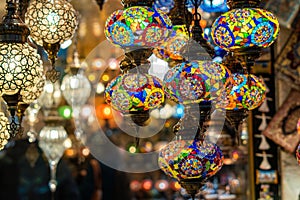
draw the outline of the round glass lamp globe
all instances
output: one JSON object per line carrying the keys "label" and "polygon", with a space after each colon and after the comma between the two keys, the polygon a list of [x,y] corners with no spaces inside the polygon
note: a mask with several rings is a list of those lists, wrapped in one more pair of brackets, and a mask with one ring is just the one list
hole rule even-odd
{"label": "round glass lamp globe", "polygon": [[228,80],[230,80],[226,86],[226,90],[225,92],[226,96],[226,100],[223,99],[219,101],[218,107],[224,108],[228,110],[236,110],[243,109],[252,110],[256,108],[262,104],[266,96],[266,88],[264,84],[259,78],[254,75],[242,74],[234,73],[230,79]]}
{"label": "round glass lamp globe", "polygon": [[166,14],[158,10],[151,8],[143,6],[134,6],[122,10],[118,10],[112,13],[110,17],[107,20],[105,26],[105,34],[108,40],[114,44],[118,46],[125,47],[155,47],[165,39],[169,34],[172,27],[171,21]]}
{"label": "round glass lamp globe", "polygon": [[190,140],[192,141],[181,140],[173,141],[160,150],[158,162],[161,169],[163,171],[169,176],[178,180],[179,182],[183,180],[193,179],[197,179],[203,182],[217,173],[221,169],[223,165],[223,161],[224,157],[219,147],[215,144],[206,141]]}
{"label": "round glass lamp globe", "polygon": [[169,37],[165,38],[164,42],[156,48],[154,50],[155,55],[159,58],[168,62],[169,61],[176,60],[180,61],[184,59],[182,55],[181,54],[181,50],[188,42],[189,38],[189,34],[186,25],[174,25],[172,29]]}
{"label": "round glass lamp globe", "polygon": [[165,88],[166,95],[170,98],[179,103],[184,104],[194,103],[198,103],[205,100],[208,101],[216,99],[219,97],[224,89],[225,84],[230,75],[229,70],[224,66],[215,62],[209,61],[192,61],[190,62],[184,62],[169,70],[166,74],[164,78]]}
{"label": "round glass lamp globe", "polygon": [[63,95],[70,106],[79,107],[80,107],[85,104],[87,100],[90,96],[91,90],[91,85],[88,79],[84,74],[80,73],[79,73],[75,75],[71,74],[66,74],[62,80],[61,89]]}
{"label": "round glass lamp globe", "polygon": [[0,75],[1,95],[13,95],[18,93],[22,96],[22,100],[26,103],[30,103],[34,100],[38,98],[41,93],[43,89],[44,81],[43,69],[42,62],[40,56],[35,49],[31,47],[28,43],[0,43],[0,64],[1,66]]}
{"label": "round glass lamp globe", "polygon": [[154,76],[147,74],[141,74],[127,73],[129,74],[120,75],[110,82],[105,91],[106,102],[111,105],[113,109],[120,111],[125,113],[133,111],[145,111],[159,107],[163,104],[165,99],[164,94],[164,88],[161,80],[160,80]]}
{"label": "round glass lamp globe", "polygon": [[33,40],[38,44],[42,46],[44,42],[49,44],[62,43],[70,39],[74,34],[75,30],[77,26],[77,17],[76,12],[72,5],[68,1],[64,0],[33,0],[30,4],[25,15],[25,23],[29,26],[30,30],[30,35]]}
{"label": "round glass lamp globe", "polygon": [[49,162],[53,162],[53,164],[57,164],[62,156],[66,148],[64,145],[68,137],[67,133],[63,126],[44,126],[41,130],[39,136],[39,147],[42,149],[46,156]]}
{"label": "round glass lamp globe", "polygon": [[270,12],[262,9],[256,8],[244,8],[242,9],[233,9],[219,16],[212,25],[212,29],[211,33],[214,43],[220,47],[228,51],[237,50],[249,47],[253,47],[264,48],[269,47],[276,39],[279,33],[279,23],[277,18]]}

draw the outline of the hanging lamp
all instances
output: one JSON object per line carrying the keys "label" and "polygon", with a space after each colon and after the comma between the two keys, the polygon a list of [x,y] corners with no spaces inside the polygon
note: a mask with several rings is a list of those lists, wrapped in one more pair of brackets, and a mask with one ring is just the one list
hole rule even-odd
{"label": "hanging lamp", "polygon": [[80,63],[79,56],[77,50],[74,51],[73,59],[73,63],[69,66],[68,70],[68,74],[66,74],[63,78],[61,85],[61,90],[64,97],[70,106],[72,106],[72,113],[75,123],[76,130],[75,131],[75,135],[78,139],[82,139],[83,129],[82,131],[80,120],[80,111],[82,107],[86,102],[90,96],[91,90],[91,84],[88,79],[84,74],[85,70]]}
{"label": "hanging lamp", "polygon": [[130,47],[137,47],[141,48],[146,47],[151,48],[159,44],[163,39],[169,35],[169,30],[172,25],[167,15],[158,10],[152,8],[153,1],[133,1],[126,0],[122,1],[124,6],[124,10],[118,10],[112,13],[107,20],[105,26],[105,34],[108,40],[114,44],[123,48]]}
{"label": "hanging lamp", "polygon": [[164,80],[166,91],[167,96],[175,101],[175,102],[183,104],[196,103],[203,101],[209,101],[217,99],[225,89],[224,86],[228,79],[230,75],[229,70],[224,66],[220,64],[210,61],[193,61],[189,62],[184,62],[169,70],[166,74]]}
{"label": "hanging lamp", "polygon": [[63,155],[66,148],[66,143],[68,136],[66,131],[62,125],[61,126],[62,120],[57,116],[52,115],[52,116],[46,118],[45,121],[45,125],[41,130],[38,137],[39,141],[39,147],[41,148],[45,155],[48,161],[50,168],[50,179],[48,185],[52,193],[55,193],[57,186],[56,173],[57,165],[59,161]]}
{"label": "hanging lamp", "polygon": [[9,131],[12,137],[21,131],[22,118],[25,110],[31,102],[35,100],[41,93],[44,85],[44,79],[42,62],[39,54],[37,54],[37,50],[30,46],[27,42],[29,31],[28,27],[21,20],[17,12],[18,5],[15,0],[6,0],[7,4],[6,8],[7,12],[0,26],[0,92],[2,97],[7,104],[11,115],[9,119],[10,126]]}
{"label": "hanging lamp", "polygon": [[75,30],[77,26],[77,16],[76,12],[73,7],[68,1],[64,0],[35,0],[31,2],[25,15],[25,21],[28,25],[31,31],[31,37],[37,44],[41,46],[46,50],[47,54],[52,66],[52,69],[46,72],[46,78],[54,83],[59,77],[59,72],[55,71],[55,61],[57,57],[57,54],[60,48],[60,44],[72,38],[74,34]]}
{"label": "hanging lamp", "polygon": [[222,168],[224,157],[221,150],[217,145],[206,140],[207,125],[205,124],[208,114],[210,114],[211,107],[206,103],[199,104],[200,112],[200,116],[196,132],[193,133],[193,129],[186,130],[179,126],[174,129],[174,133],[176,134],[176,139],[168,144],[160,150],[158,161],[160,168],[169,176],[178,180],[181,186],[186,189],[187,193],[191,195],[193,199],[194,199],[200,188],[204,185],[208,178],[212,177],[214,175]]}
{"label": "hanging lamp", "polygon": [[[108,86],[105,93],[107,103],[111,104],[113,108],[121,112],[130,117],[132,121],[136,124],[136,133],[140,126],[146,126],[149,122],[150,117],[149,110],[161,106],[164,101],[164,94],[162,82],[157,78],[146,73],[150,67],[150,63],[147,59],[151,56],[153,48],[161,43],[169,34],[172,25],[170,20],[166,14],[161,11],[152,8],[154,0],[149,1],[127,0],[123,0],[124,9],[115,11],[106,21],[105,30],[105,35],[110,42],[125,49],[125,57],[120,63],[120,68],[123,74],[114,79]],[[124,102],[121,105],[118,101]],[[138,145],[138,137],[136,142]]]}
{"label": "hanging lamp", "polygon": [[180,63],[184,61],[185,61],[185,59],[181,54],[182,48],[188,43],[189,39],[189,32],[187,26],[190,22],[190,18],[189,20],[187,14],[188,12],[184,4],[184,1],[180,0],[177,0],[173,1],[174,6],[170,11],[168,15],[171,21],[173,26],[170,35],[164,39],[164,41],[153,50],[153,53],[159,58],[164,60],[168,63],[171,68]]}
{"label": "hanging lamp", "polygon": [[261,0],[257,1],[245,0],[229,0],[227,3],[230,8],[228,12],[220,15],[215,21],[212,26],[212,30],[211,32],[214,43],[227,51],[231,51],[244,68],[250,72],[254,62],[260,55],[261,50],[270,46],[276,39],[279,33],[279,23],[277,18],[270,12],[259,7]]}

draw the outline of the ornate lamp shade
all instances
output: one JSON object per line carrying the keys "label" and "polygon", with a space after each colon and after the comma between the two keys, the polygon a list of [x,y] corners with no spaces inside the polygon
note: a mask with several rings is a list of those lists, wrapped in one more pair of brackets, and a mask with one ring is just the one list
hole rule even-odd
{"label": "ornate lamp shade", "polygon": [[195,180],[203,182],[217,173],[222,167],[224,158],[220,149],[217,145],[209,142],[203,141],[199,141],[195,140],[193,141],[180,140],[176,141],[173,141],[160,150],[158,162],[161,169],[163,171],[169,176],[176,179],[180,182],[190,180]]}
{"label": "ornate lamp shade", "polygon": [[61,95],[60,84],[57,80],[55,83],[53,83],[46,79],[42,94],[40,96],[37,100],[39,104],[45,112],[45,110],[50,110],[53,108],[57,108],[59,105],[61,101],[62,93]]}
{"label": "ornate lamp shade", "polygon": [[8,142],[9,138],[10,140],[10,135],[8,129],[9,126],[7,125],[9,124],[8,119],[3,112],[0,112],[0,150],[2,150]]}
{"label": "ornate lamp shade", "polygon": [[61,43],[71,38],[74,34],[75,30],[77,26],[77,19],[76,12],[73,7],[68,1],[62,0],[36,0],[31,2],[26,13],[25,18],[25,22],[29,27],[31,31],[31,36],[34,41],[38,44],[42,46],[46,43],[50,44]]}
{"label": "ornate lamp shade", "polygon": [[76,107],[80,107],[85,104],[85,103],[90,96],[91,90],[91,85],[88,79],[85,75],[81,73],[76,73],[78,74],[66,74],[63,79],[62,81],[61,88],[62,93],[69,105]]}
{"label": "ornate lamp shade", "polygon": [[268,47],[274,42],[278,35],[279,31],[279,23],[276,17],[270,12],[262,9],[256,8],[245,8],[241,9],[233,9],[219,16],[215,21],[212,26],[212,32],[211,32],[214,43],[227,51],[238,50],[249,47],[253,47],[264,48]]}
{"label": "ornate lamp shade", "polygon": [[184,59],[180,52],[180,51],[187,43],[189,39],[189,34],[186,25],[174,25],[171,32],[170,36],[166,38],[162,44],[154,50],[155,55],[159,58],[164,60],[168,62],[169,61],[176,60],[180,61]]}
{"label": "ornate lamp shade", "polygon": [[153,6],[156,10],[158,9],[165,13],[169,13],[170,11],[174,6],[175,5],[174,0],[155,0]]}
{"label": "ornate lamp shade", "polygon": [[39,145],[45,154],[48,160],[53,162],[57,164],[64,152],[65,148],[64,143],[67,138],[67,133],[63,126],[44,126],[40,132],[39,137]]}
{"label": "ornate lamp shade", "polygon": [[166,91],[167,96],[177,102],[182,104],[197,103],[204,100],[208,101],[213,100],[220,96],[224,89],[224,85],[229,77],[230,73],[226,67],[217,63],[209,61],[193,61],[191,62],[184,62],[169,70],[166,74],[164,80]]}
{"label": "ornate lamp shade", "polygon": [[165,99],[164,94],[164,87],[161,81],[157,77],[146,74],[139,74],[127,73],[129,74],[120,75],[110,82],[105,91],[106,102],[111,105],[114,109],[125,113],[139,111],[148,111],[148,110],[160,107],[164,102]]}
{"label": "ornate lamp shade", "polygon": [[57,165],[63,154],[66,148],[65,143],[67,139],[67,133],[63,127],[63,126],[52,126],[47,125],[41,129],[39,136],[39,146],[43,151],[48,160],[50,166],[51,178],[49,182],[49,187],[52,192],[56,191],[57,184],[56,177],[56,171]]}
{"label": "ornate lamp shade", "polygon": [[44,81],[42,62],[40,57],[37,53],[36,49],[32,48],[28,43],[0,43],[0,75],[1,95],[12,95],[19,94],[22,96],[22,100],[26,103],[29,104],[33,101],[38,98],[41,93],[43,89]]}
{"label": "ornate lamp shade", "polygon": [[[266,88],[262,81],[257,77],[254,75],[241,74],[235,73],[236,74],[232,74],[232,78],[229,83],[230,87],[226,87],[226,94],[227,102],[223,105],[219,106],[225,108],[228,110],[236,110],[243,109],[252,110],[256,108],[261,105],[264,100],[266,96]],[[218,102],[222,102],[222,99],[221,101]]]}
{"label": "ornate lamp shade", "polygon": [[170,20],[167,15],[160,11],[149,7],[143,6],[134,6],[122,10],[118,10],[113,13],[107,20],[105,26],[105,34],[108,40],[114,44],[118,46],[125,47],[130,47],[134,46],[139,47],[152,47],[156,46],[164,40],[164,38],[168,37],[172,24]]}
{"label": "ornate lamp shade", "polygon": [[84,71],[81,71],[76,74],[66,74],[63,79],[62,81],[61,88],[62,93],[69,105],[72,106],[72,111],[73,109],[72,115],[74,120],[74,124],[76,127],[75,132],[74,132],[77,139],[85,139],[82,137],[83,132],[80,121],[80,112],[82,107],[86,102],[90,96],[91,90],[91,85],[87,77],[82,73]]}

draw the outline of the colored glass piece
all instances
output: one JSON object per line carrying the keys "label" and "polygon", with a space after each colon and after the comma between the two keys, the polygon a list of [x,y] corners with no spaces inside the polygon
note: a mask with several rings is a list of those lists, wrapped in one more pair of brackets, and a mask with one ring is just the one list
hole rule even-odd
{"label": "colored glass piece", "polygon": [[159,10],[156,10],[152,8],[140,6],[135,6],[113,12],[107,20],[105,26],[105,34],[108,40],[117,46],[126,47],[136,46],[151,47],[157,46],[159,44],[169,35],[172,27],[172,23],[166,14]]}
{"label": "colored glass piece", "polygon": [[183,56],[181,55],[180,51],[187,43],[189,39],[189,34],[186,25],[175,25],[172,30],[170,36],[166,38],[166,40],[158,47],[154,50],[155,55],[159,58],[164,60],[168,62],[168,61],[175,60],[179,60],[179,61],[183,60]]}
{"label": "colored glass piece", "polygon": [[228,9],[227,5],[226,0],[204,0],[202,4],[201,3],[200,7],[203,11],[211,13],[212,12],[227,12],[228,10]]}
{"label": "colored glass piece", "polygon": [[220,149],[216,144],[204,141],[192,140],[188,141],[184,140],[180,140],[176,141],[173,141],[161,149],[159,156],[158,162],[161,169],[163,171],[169,176],[178,180],[178,181],[190,179],[199,179],[204,181],[217,173],[222,167],[224,158]]}
{"label": "colored glass piece", "polygon": [[170,98],[179,103],[185,104],[194,103],[198,103],[204,100],[213,100],[219,97],[224,89],[225,84],[227,80],[230,76],[228,69],[224,66],[214,62],[210,61],[194,61],[190,62],[184,62],[180,64],[169,70],[166,74],[164,79],[166,91],[166,95]]}
{"label": "colored glass piece", "polygon": [[242,9],[234,9],[219,16],[215,21],[212,26],[212,37],[215,44],[226,50],[234,50],[249,47],[260,47],[265,48],[270,46],[276,39],[278,35],[279,31],[279,23],[276,17],[270,12],[262,9],[256,8],[244,8]]}
{"label": "colored glass piece", "polygon": [[164,88],[161,81],[157,78],[153,76],[146,74],[139,74],[127,73],[129,74],[120,75],[110,82],[105,91],[106,102],[111,105],[114,109],[125,113],[132,111],[145,111],[156,108],[161,106],[164,101]]}
{"label": "colored glass piece", "polygon": [[174,0],[155,0],[153,7],[156,9],[158,9],[162,11],[162,12],[169,13],[170,11],[174,6],[175,5]]}
{"label": "colored glass piece", "polygon": [[[226,0],[202,0],[204,1],[200,4],[200,8],[205,12],[224,12],[228,11],[228,6],[227,8]],[[194,5],[192,0],[187,0],[186,5],[187,8],[192,9],[194,8]]]}
{"label": "colored glass piece", "polygon": [[245,109],[252,110],[256,108],[261,105],[264,100],[266,96],[266,88],[262,81],[257,77],[254,75],[241,74],[235,73],[236,74],[232,74],[232,78],[227,82],[228,84],[226,87],[226,100],[222,99],[218,102],[222,102],[224,105],[219,104],[219,107],[225,108],[228,110],[234,110]]}

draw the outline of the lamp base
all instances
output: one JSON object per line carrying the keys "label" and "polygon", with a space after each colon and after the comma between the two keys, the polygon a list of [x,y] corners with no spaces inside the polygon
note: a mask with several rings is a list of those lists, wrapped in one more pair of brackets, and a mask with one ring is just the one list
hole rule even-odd
{"label": "lamp base", "polygon": [[204,185],[203,181],[202,181],[199,179],[189,179],[185,180],[181,180],[180,182],[180,185],[186,190],[189,195],[191,195],[192,199],[195,199],[195,196]]}
{"label": "lamp base", "polygon": [[151,121],[149,111],[138,111],[134,112],[130,112],[130,116],[132,120],[136,125],[141,126],[147,126],[150,122]]}
{"label": "lamp base", "polygon": [[236,62],[240,63],[240,64],[244,70],[245,73],[251,73],[251,69],[254,65],[257,58],[258,59],[260,57],[262,50],[262,48],[260,47],[247,47],[249,48],[244,48],[237,50],[236,49],[233,53],[233,55],[236,59]]}
{"label": "lamp base", "polygon": [[240,136],[240,128],[244,120],[247,118],[248,114],[248,110],[244,109],[240,109],[242,110],[227,110],[226,113],[226,118],[234,128],[235,132],[236,139],[237,141],[237,145],[240,145],[241,141]]}

